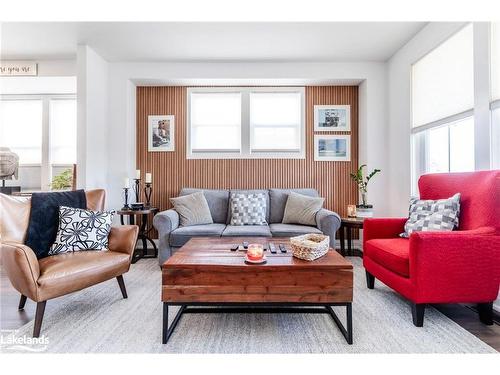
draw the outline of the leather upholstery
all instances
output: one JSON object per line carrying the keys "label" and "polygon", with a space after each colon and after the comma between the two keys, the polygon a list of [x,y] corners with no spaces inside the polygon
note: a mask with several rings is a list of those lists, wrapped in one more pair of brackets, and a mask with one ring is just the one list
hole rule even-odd
{"label": "leather upholstery", "polygon": [[38,279],[39,290],[38,299],[42,301],[77,291],[118,276],[128,271],[130,263],[128,254],[110,251],[82,251],[72,253],[50,256],[39,260],[40,276]]}
{"label": "leather upholstery", "polygon": [[[70,293],[118,276],[128,271],[132,257],[138,233],[138,227],[134,225],[126,225],[112,228],[109,237],[109,251],[87,251],[56,255],[37,260],[33,251],[23,244],[29,218],[30,199],[19,197],[8,197],[1,195],[2,209],[2,241],[1,252],[3,265],[10,280],[15,289],[32,300],[38,302]],[[104,210],[105,191],[101,189],[86,192],[87,208],[94,210]],[[18,209],[22,212],[23,216],[19,218]],[[8,225],[8,230],[4,232],[3,226]],[[8,237],[9,241],[3,240]]]}
{"label": "leather upholstery", "polygon": [[24,243],[26,237],[30,213],[31,203],[31,197],[22,197],[0,194],[0,239],[5,242],[10,241],[20,243]]}

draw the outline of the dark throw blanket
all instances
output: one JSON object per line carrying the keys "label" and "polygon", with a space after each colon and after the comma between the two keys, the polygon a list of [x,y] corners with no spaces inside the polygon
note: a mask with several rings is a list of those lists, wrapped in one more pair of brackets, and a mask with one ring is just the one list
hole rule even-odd
{"label": "dark throw blanket", "polygon": [[86,209],[87,207],[86,196],[84,190],[78,190],[74,191],[53,192],[43,193],[33,193],[31,200],[31,209],[27,235],[25,243],[28,246],[34,251],[38,259],[40,259],[48,256],[49,249],[55,240],[59,223],[59,207],[63,206]]}

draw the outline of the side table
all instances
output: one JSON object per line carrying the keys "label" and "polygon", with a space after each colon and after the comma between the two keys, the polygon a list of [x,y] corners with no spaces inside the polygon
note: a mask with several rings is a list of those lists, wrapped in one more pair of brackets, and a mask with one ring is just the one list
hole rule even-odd
{"label": "side table", "polygon": [[[132,259],[132,263],[135,263],[139,260],[145,258],[154,258],[158,257],[158,250],[156,245],[152,239],[148,235],[153,227],[148,223],[148,219],[150,215],[154,216],[160,210],[155,207],[150,207],[140,210],[118,210],[117,213],[120,217],[120,221],[123,226],[125,224],[124,219],[125,216],[128,216],[128,223],[131,225],[135,225],[135,217],[138,216],[142,218],[141,222],[139,226],[139,232],[137,241],[142,240],[142,248],[140,252],[136,250],[133,255]],[[148,242],[151,243],[152,247],[154,251],[154,254],[148,254]]]}
{"label": "side table", "polygon": [[[340,249],[341,255],[346,256],[344,255],[354,256],[352,255],[362,255],[361,250],[359,253],[355,254],[352,248],[352,233],[353,229],[363,229],[364,218],[354,218],[348,217],[350,218],[341,218],[341,225],[339,229]],[[345,251],[345,237],[347,234],[347,254]]]}

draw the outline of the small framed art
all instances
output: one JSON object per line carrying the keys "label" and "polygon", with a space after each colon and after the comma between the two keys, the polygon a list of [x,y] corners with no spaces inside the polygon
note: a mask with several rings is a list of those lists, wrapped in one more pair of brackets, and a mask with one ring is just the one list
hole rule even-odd
{"label": "small framed art", "polygon": [[314,135],[314,161],[350,161],[350,135]]}
{"label": "small framed art", "polygon": [[314,131],[326,131],[330,132],[341,131],[350,131],[350,105],[314,105]]}
{"label": "small framed art", "polygon": [[167,151],[175,151],[175,119],[173,115],[150,115],[148,118],[148,152]]}

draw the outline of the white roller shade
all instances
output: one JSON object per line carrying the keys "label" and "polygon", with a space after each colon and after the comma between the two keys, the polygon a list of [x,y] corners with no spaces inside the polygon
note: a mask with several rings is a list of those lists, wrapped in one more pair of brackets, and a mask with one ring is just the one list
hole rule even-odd
{"label": "white roller shade", "polygon": [[473,37],[473,31],[472,24],[469,24],[421,59],[412,66],[412,126],[415,127],[431,123],[438,120],[472,109],[474,104]]}
{"label": "white roller shade", "polygon": [[491,32],[491,97],[492,101],[496,100],[500,100],[500,23],[492,23]]}

